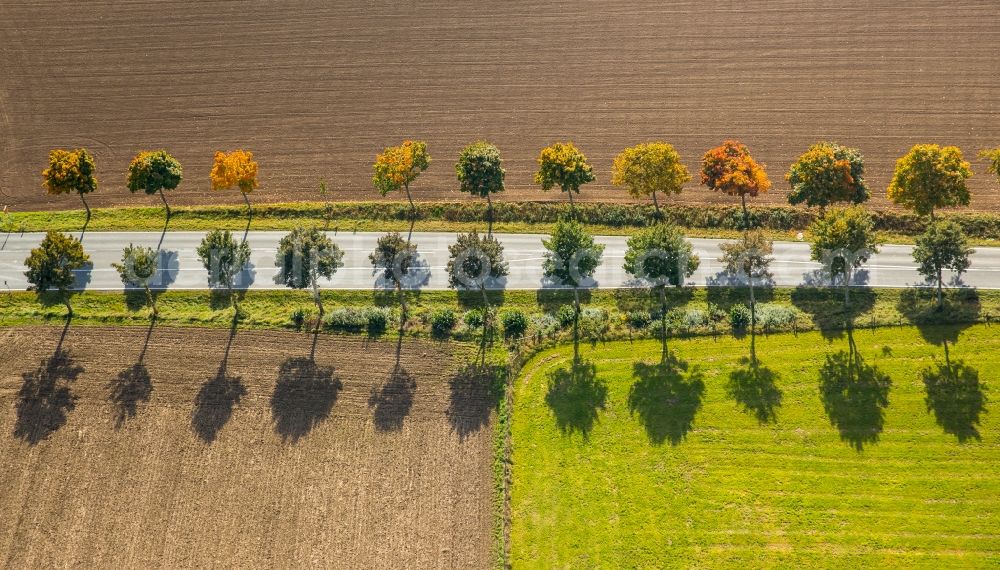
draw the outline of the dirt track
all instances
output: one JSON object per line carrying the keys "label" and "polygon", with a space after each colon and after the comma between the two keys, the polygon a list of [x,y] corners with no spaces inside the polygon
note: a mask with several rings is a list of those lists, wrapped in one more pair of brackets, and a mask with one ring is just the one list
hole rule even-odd
{"label": "dirt track", "polygon": [[[207,176],[213,151],[243,146],[254,150],[261,164],[262,187],[256,200],[317,199],[318,180],[326,178],[338,199],[374,199],[369,164],[378,150],[407,136],[426,139],[435,162],[413,190],[422,198],[459,199],[452,166],[460,146],[481,137],[497,142],[507,158],[509,199],[560,198],[534,188],[531,177],[538,149],[555,140],[574,139],[593,160],[600,181],[586,188],[584,199],[619,199],[624,193],[608,185],[611,159],[622,147],[654,137],[672,141],[694,170],[701,152],[727,137],[741,138],[769,167],[776,191],[764,201],[782,203],[787,186],[782,177],[790,161],[815,140],[830,139],[860,147],[868,157],[869,178],[879,206],[895,159],[918,141],[960,145],[971,158],[979,148],[1000,144],[1000,14],[994,1],[916,2],[846,0],[832,5],[784,0],[769,2],[575,2],[415,3],[300,0],[280,6],[268,1],[228,3],[181,0],[155,3],[107,0],[71,10],[64,0],[0,3],[0,200],[22,209],[79,207],[75,197],[48,198],[40,188],[40,173],[50,147],[87,146],[95,152],[103,180],[94,204],[155,203],[155,198],[131,197],[123,187],[124,170],[137,149],[166,147],[183,161],[187,177],[175,197],[176,203],[238,202],[238,196],[210,195]],[[1000,209],[1000,187],[977,162],[973,207]],[[721,200],[694,185],[684,201]]]}
{"label": "dirt track", "polygon": [[401,347],[401,372],[395,373],[395,343],[369,344],[357,339],[319,336],[315,363],[309,363],[310,336],[290,333],[239,332],[234,339],[223,375],[218,374],[229,336],[227,331],[156,328],[140,361],[146,329],[71,327],[57,352],[61,328],[0,329],[0,432],[0,567],[80,567],[488,567],[491,561],[492,491],[490,408],[483,389],[451,383],[460,357],[444,345],[408,342]]}

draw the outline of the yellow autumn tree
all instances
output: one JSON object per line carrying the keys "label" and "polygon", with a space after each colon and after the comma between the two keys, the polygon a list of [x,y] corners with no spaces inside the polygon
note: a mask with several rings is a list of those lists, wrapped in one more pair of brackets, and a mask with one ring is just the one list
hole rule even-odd
{"label": "yellow autumn tree", "polygon": [[43,184],[49,194],[56,195],[70,193],[78,193],[86,209],[86,219],[89,223],[91,212],[84,195],[93,192],[97,189],[98,183],[96,176],[96,169],[93,159],[86,149],[81,149],[71,150],[53,149],[49,155],[49,167],[42,172]]}
{"label": "yellow autumn tree", "polygon": [[612,184],[626,187],[630,195],[637,198],[647,196],[652,196],[658,219],[661,215],[656,193],[658,190],[667,195],[680,193],[684,184],[691,180],[691,175],[673,146],[667,143],[658,141],[638,145],[624,149],[614,160],[612,170]]}
{"label": "yellow autumn tree", "polygon": [[249,217],[252,213],[248,198],[248,194],[258,187],[257,175],[258,169],[258,163],[254,161],[252,151],[236,150],[229,153],[219,152],[215,153],[213,166],[210,173],[210,178],[213,190],[223,190],[238,188],[243,196],[248,212]]}
{"label": "yellow autumn tree", "polygon": [[373,184],[383,196],[401,189],[405,190],[412,212],[416,210],[408,185],[413,182],[422,172],[428,168],[431,161],[425,141],[418,141],[404,140],[401,145],[384,148],[383,152],[377,155],[373,168]]}

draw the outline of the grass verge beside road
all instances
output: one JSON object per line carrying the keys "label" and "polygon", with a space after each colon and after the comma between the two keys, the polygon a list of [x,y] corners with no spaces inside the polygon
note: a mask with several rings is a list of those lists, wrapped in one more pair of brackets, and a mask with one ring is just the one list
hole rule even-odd
{"label": "grass verge beside road", "polygon": [[1000,380],[1000,337],[994,324],[969,327],[900,327],[855,331],[835,337],[814,332],[755,337],[757,365],[749,363],[751,338],[702,338],[670,341],[670,357],[661,364],[661,345],[657,341],[619,342],[580,347],[580,360],[574,364],[572,344],[543,352],[524,366],[514,388],[512,518],[512,563],[514,567],[651,567],[659,565],[713,567],[982,567],[1000,564],[1000,474],[989,466],[1000,463],[1000,415],[993,412],[992,389]]}

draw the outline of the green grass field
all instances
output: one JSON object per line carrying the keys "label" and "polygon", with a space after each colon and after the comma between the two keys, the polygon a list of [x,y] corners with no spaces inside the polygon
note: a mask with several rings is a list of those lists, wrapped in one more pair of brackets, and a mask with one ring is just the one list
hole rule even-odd
{"label": "green grass field", "polygon": [[574,365],[572,344],[541,353],[525,365],[514,389],[511,560],[514,568],[661,567],[980,567],[1000,565],[1000,414],[993,410],[993,388],[1000,384],[1000,327],[977,324],[966,329],[894,327],[837,334],[804,333],[755,337],[757,366],[749,363],[751,338],[704,338],[672,341],[665,364],[658,341],[619,342],[580,346],[580,362]]}

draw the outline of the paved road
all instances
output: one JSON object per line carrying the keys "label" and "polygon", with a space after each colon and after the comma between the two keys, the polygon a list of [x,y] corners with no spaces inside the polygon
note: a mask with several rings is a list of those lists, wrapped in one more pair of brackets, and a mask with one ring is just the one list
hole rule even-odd
{"label": "paved road", "polygon": [[[91,232],[84,237],[84,245],[93,263],[93,269],[77,272],[77,288],[92,290],[119,290],[123,287],[111,263],[119,261],[122,247],[130,243],[156,246],[162,234],[154,232]],[[207,274],[194,252],[204,233],[200,232],[169,232],[163,238],[161,249],[164,259],[156,286],[172,289],[207,289]],[[373,249],[378,233],[330,233],[330,237],[345,251],[344,265],[331,281],[322,283],[323,288],[368,289],[378,286],[367,256]],[[882,248],[856,276],[855,284],[877,287],[906,287],[923,285],[925,281],[915,272],[910,246],[889,245]],[[504,245],[511,272],[503,285],[509,289],[537,289],[544,286],[540,264],[543,254],[540,234],[496,234]],[[778,286],[794,286],[810,282],[828,284],[819,272],[823,265],[809,260],[809,244],[793,242],[777,242],[774,248],[775,260],[772,265],[773,283]],[[448,257],[447,246],[454,242],[454,233],[416,233],[411,237],[418,246],[421,265],[410,286],[426,289],[447,289],[447,277],[444,270]],[[239,286],[255,289],[283,288],[275,283],[274,251],[283,232],[251,232],[248,237],[252,250],[251,266],[241,276]],[[0,236],[0,277],[11,290],[26,290],[23,262],[30,250],[40,242],[42,233]],[[626,245],[626,237],[598,237],[597,241],[606,245],[602,264],[590,286],[609,288],[629,286],[630,278],[621,268]],[[720,273],[719,246],[722,240],[690,239],[702,265],[689,281],[690,285],[711,286],[731,283],[731,277]],[[977,248],[970,270],[962,276],[962,284],[982,288],[1000,289],[1000,248]]]}

